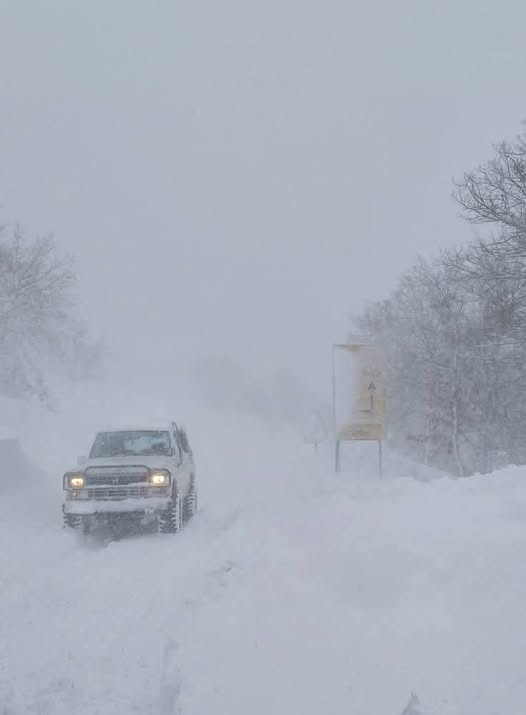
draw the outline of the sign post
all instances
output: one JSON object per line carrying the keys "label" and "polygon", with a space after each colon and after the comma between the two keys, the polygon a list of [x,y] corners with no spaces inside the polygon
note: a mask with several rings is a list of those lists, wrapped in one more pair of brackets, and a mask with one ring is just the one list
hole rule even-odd
{"label": "sign post", "polygon": [[335,471],[339,472],[341,459],[341,441],[378,441],[378,453],[379,473],[382,477],[382,442],[385,430],[385,388],[383,358],[382,352],[377,346],[369,344],[334,344],[332,348],[332,380],[333,414],[335,442]]}
{"label": "sign post", "polygon": [[338,473],[340,469],[340,442],[338,432],[336,405],[336,352],[337,346],[333,344],[332,349],[332,393],[333,415],[333,433],[335,436],[335,472]]}

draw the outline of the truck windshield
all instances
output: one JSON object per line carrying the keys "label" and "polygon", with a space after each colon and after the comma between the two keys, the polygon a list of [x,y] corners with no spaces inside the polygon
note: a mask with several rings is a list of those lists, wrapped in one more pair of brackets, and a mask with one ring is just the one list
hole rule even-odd
{"label": "truck windshield", "polygon": [[169,433],[168,431],[120,431],[116,432],[106,432],[98,433],[96,437],[90,453],[90,458],[100,458],[124,456],[138,456],[159,455],[168,456],[172,455]]}

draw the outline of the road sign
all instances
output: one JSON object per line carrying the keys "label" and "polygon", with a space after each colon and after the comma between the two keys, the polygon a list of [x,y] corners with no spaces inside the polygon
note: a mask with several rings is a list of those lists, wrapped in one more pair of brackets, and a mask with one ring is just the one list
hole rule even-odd
{"label": "road sign", "polygon": [[354,344],[350,345],[335,345],[333,349],[333,389],[334,415],[336,439],[341,441],[354,440],[383,440],[385,430],[385,387],[383,357],[382,351],[375,345]]}
{"label": "road sign", "polygon": [[333,345],[333,400],[335,443],[335,468],[338,473],[340,466],[340,445],[342,441],[370,440],[378,442],[379,473],[382,477],[382,441],[385,436],[385,390],[383,353],[377,346],[366,344],[345,344],[343,345]]}

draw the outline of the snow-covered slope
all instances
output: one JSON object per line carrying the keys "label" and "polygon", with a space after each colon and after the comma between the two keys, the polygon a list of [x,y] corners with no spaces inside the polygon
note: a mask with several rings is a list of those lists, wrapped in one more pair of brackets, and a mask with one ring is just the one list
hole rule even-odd
{"label": "snow-covered slope", "polygon": [[[0,496],[0,712],[4,715],[118,715],[164,713],[240,715],[401,715],[414,691],[422,704],[406,712],[428,715],[523,715],[526,711],[525,620],[526,586],[526,470],[514,469],[467,480],[435,479],[425,483],[392,473],[381,483],[374,474],[352,469],[335,477],[322,452],[316,459],[294,434],[268,431],[250,418],[194,412],[187,415],[200,477],[200,514],[180,535],[134,537],[102,547],[83,543],[61,530],[57,476],[40,482],[43,498],[36,502],[9,491]],[[80,425],[57,417],[42,425],[40,438],[22,442],[35,460],[35,443],[50,444],[49,462],[60,462],[60,440],[49,435],[60,427],[64,457],[70,460],[71,442]]]}

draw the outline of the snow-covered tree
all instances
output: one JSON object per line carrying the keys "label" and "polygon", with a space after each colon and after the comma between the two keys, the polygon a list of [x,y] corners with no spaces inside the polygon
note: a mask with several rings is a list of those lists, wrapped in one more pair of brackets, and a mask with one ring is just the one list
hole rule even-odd
{"label": "snow-covered tree", "polygon": [[463,367],[467,356],[463,349],[468,323],[469,303],[461,288],[447,282],[440,268],[420,262],[403,279],[389,301],[369,310],[359,321],[361,326],[372,332],[383,345],[387,356],[388,382],[388,416],[390,435],[394,442],[425,462],[463,474],[467,471],[462,458],[462,423],[466,408],[463,380]]}
{"label": "snow-covered tree", "polygon": [[49,236],[30,239],[17,227],[10,229],[4,227],[0,232],[0,394],[12,397],[35,397],[49,404],[51,397],[47,378],[52,374],[61,373],[74,378],[86,376],[100,357],[99,348],[88,344],[81,325],[75,317],[73,292],[75,279],[71,261],[60,254],[53,238]]}
{"label": "snow-covered tree", "polygon": [[387,358],[387,410],[390,440],[424,462],[461,475],[493,469],[496,459],[519,463],[526,462],[526,320],[526,132],[512,144],[502,143],[495,148],[496,155],[490,162],[465,176],[457,186],[456,197],[470,222],[492,224],[493,232],[460,249],[445,252],[432,262],[419,261],[403,278],[387,300],[368,306],[356,320],[356,327],[373,335],[384,347]]}

